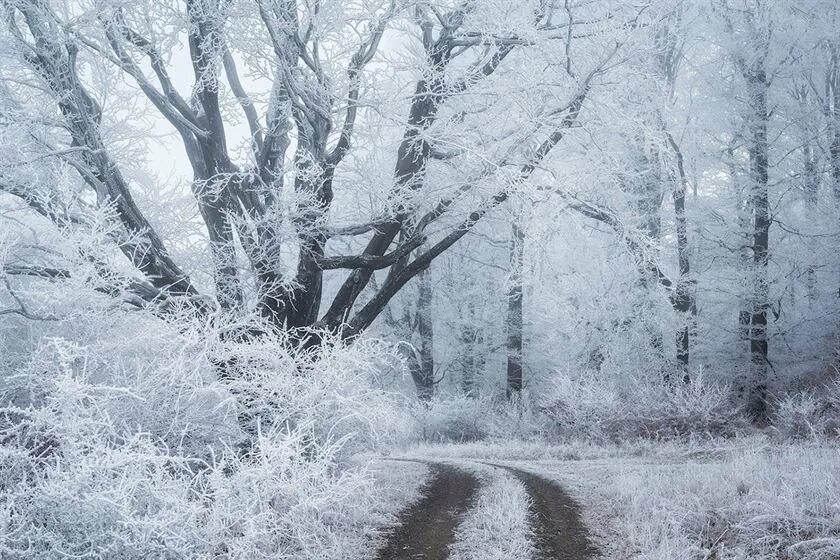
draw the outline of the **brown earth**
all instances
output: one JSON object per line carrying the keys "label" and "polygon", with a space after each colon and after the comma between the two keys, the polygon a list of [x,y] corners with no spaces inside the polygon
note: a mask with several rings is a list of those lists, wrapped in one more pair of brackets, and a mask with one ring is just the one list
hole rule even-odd
{"label": "brown earth", "polygon": [[430,479],[423,490],[421,499],[410,506],[399,515],[399,524],[389,536],[385,544],[377,553],[376,560],[443,560],[447,558],[449,546],[453,543],[456,529],[462,516],[472,505],[476,492],[480,485],[476,477],[466,471],[450,465],[439,463],[428,463],[431,471]]}

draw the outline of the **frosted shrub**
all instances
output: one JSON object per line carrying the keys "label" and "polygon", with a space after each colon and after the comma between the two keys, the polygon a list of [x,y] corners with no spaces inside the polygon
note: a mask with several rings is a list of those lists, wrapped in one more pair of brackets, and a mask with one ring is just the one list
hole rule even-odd
{"label": "frosted shrub", "polygon": [[585,373],[577,378],[565,373],[559,372],[553,379],[548,394],[544,397],[543,408],[555,424],[557,429],[561,434],[573,436],[602,435],[606,419],[614,416],[620,408],[619,397],[616,389],[609,384],[598,382],[591,373]]}
{"label": "frosted shrub", "polygon": [[250,429],[255,429],[254,423],[268,421],[293,427],[305,424],[317,440],[344,440],[343,453],[372,449],[410,437],[416,428],[406,411],[408,400],[399,393],[387,389],[384,379],[390,376],[391,371],[402,367],[401,359],[392,346],[377,340],[361,340],[351,346],[345,346],[334,340],[326,340],[317,351],[292,351],[285,340],[266,336],[250,342],[226,345],[214,358],[238,364],[227,385],[248,409]]}
{"label": "frosted shrub", "polygon": [[418,403],[414,408],[421,435],[426,442],[464,442],[488,439],[530,439],[545,434],[547,422],[545,415],[531,404],[532,400],[525,394],[523,398],[510,401],[490,398],[469,398],[462,395],[444,395],[438,396],[429,403]]}
{"label": "frosted shrub", "polygon": [[360,547],[362,534],[373,522],[374,498],[369,479],[362,471],[342,471],[334,464],[336,445],[322,446],[309,442],[299,433],[274,432],[261,437],[251,459],[243,462],[237,454],[225,449],[210,463],[175,456],[141,435],[117,445],[103,437],[97,440],[86,435],[84,450],[78,439],[74,448],[64,443],[61,460],[46,461],[29,473],[28,480],[4,487],[0,513],[0,558],[37,559],[74,557],[143,559],[152,558],[265,558],[346,558],[346,550]]}
{"label": "frosted shrub", "polygon": [[130,349],[135,344],[157,348],[148,358],[133,355],[133,350],[119,352],[109,347],[101,351],[96,340],[89,346],[83,346],[62,338],[45,339],[26,366],[0,380],[0,395],[4,403],[37,411],[41,414],[50,406],[55,407],[57,427],[75,426],[78,430],[107,425],[118,438],[128,438],[139,431],[159,440],[168,447],[180,453],[202,453],[208,444],[229,443],[242,435],[236,423],[236,404],[224,387],[214,381],[211,368],[186,338],[175,335],[175,340],[185,345],[175,352],[170,343],[160,343],[151,336],[122,343]]}
{"label": "frosted shrub", "polygon": [[414,412],[420,427],[420,435],[425,441],[436,442],[455,442],[474,441],[486,438],[489,434],[486,416],[481,412],[485,402],[458,395],[448,395],[435,398],[429,403],[417,403],[414,408]]}
{"label": "frosted shrub", "polygon": [[[402,439],[415,429],[402,398],[388,390],[381,377],[402,367],[388,345],[366,339],[350,347],[327,344],[317,353],[291,352],[278,336],[264,336],[247,343],[225,342],[220,327],[188,320],[167,323],[141,312],[106,314],[82,314],[75,325],[45,324],[33,347],[18,354],[16,367],[0,374],[0,558],[28,560],[60,558],[237,558],[342,559],[364,554],[371,528],[382,524],[378,498],[363,467],[349,467],[348,455]],[[227,381],[216,376],[222,359],[231,365]]]}
{"label": "frosted shrub", "polygon": [[225,455],[215,467],[204,472],[198,485],[212,501],[206,527],[214,554],[225,553],[233,558],[345,559],[361,552],[366,544],[365,535],[373,524],[376,499],[371,480],[363,471],[342,469],[335,461],[342,443],[318,444],[312,443],[305,428],[290,434],[276,427],[269,433],[260,435],[255,453],[255,460],[243,462],[235,455]]}
{"label": "frosted shrub", "polygon": [[520,395],[510,399],[489,402],[490,407],[485,417],[492,438],[507,440],[544,440],[553,430],[552,422],[535,403],[535,397],[526,388]]}
{"label": "frosted shrub", "polygon": [[589,372],[574,376],[560,371],[556,376],[542,403],[543,410],[552,420],[559,435],[616,439],[639,437],[665,438],[696,433],[726,434],[739,430],[743,425],[736,407],[732,407],[726,388],[709,384],[699,374],[688,383],[670,387],[657,380],[634,379],[630,382],[618,383]]}
{"label": "frosted shrub", "polygon": [[803,439],[825,437],[837,437],[840,433],[840,382],[834,381],[827,384],[818,390],[805,390],[801,392],[783,395],[773,403],[773,424],[779,435],[786,438]]}

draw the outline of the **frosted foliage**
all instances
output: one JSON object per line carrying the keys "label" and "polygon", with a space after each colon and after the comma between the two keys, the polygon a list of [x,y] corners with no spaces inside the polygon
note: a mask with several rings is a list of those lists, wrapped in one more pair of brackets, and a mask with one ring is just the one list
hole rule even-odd
{"label": "frosted foliage", "polygon": [[[377,375],[400,364],[384,345],[369,340],[346,350],[335,346],[315,362],[277,350],[283,346],[276,338],[248,346],[210,345],[201,325],[168,325],[155,319],[109,313],[84,317],[58,337],[59,328],[26,351],[30,359],[2,378],[0,389],[4,405],[0,417],[0,555],[4,558],[62,558],[68,555],[97,558],[211,558],[223,553],[232,558],[346,558],[344,549],[370,545],[364,535],[383,522],[381,507],[364,468],[347,464],[347,455],[404,439],[413,422],[402,411],[402,398],[381,389]],[[222,353],[253,361],[247,393],[259,424],[247,457],[242,455],[243,427],[239,420],[245,400],[237,385],[215,382],[210,363]]]}
{"label": "frosted foliage", "polygon": [[544,393],[541,408],[554,424],[555,429],[565,436],[619,440],[638,437],[664,438],[683,437],[693,434],[734,434],[746,428],[740,411],[733,407],[726,388],[706,381],[702,376],[696,376],[687,384],[669,387],[642,379],[631,379],[626,383],[606,382],[591,373],[575,375],[558,371],[551,387]]}

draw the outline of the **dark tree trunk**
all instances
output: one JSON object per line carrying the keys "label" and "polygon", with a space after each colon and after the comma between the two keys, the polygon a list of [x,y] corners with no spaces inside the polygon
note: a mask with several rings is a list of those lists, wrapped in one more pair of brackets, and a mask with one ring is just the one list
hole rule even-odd
{"label": "dark tree trunk", "polygon": [[[398,319],[392,313],[389,305],[382,310],[385,323],[401,341],[398,346],[398,351],[406,360],[418,397],[422,401],[429,401],[434,395],[436,384],[434,354],[433,291],[431,270],[427,268],[416,275],[417,295],[413,298],[416,303],[415,312],[413,316],[409,304],[405,305],[402,317]],[[375,277],[371,279],[375,290],[379,290]]]}
{"label": "dark tree trunk", "polygon": [[666,132],[666,136],[676,158],[678,176],[673,183],[672,195],[677,237],[677,248],[679,271],[679,277],[676,283],[672,304],[679,317],[681,324],[676,335],[677,350],[676,352],[677,360],[683,371],[683,382],[689,382],[690,350],[691,338],[696,318],[697,309],[694,291],[694,282],[690,275],[690,251],[685,203],[686,199],[686,189],[688,182],[685,170],[685,164],[681,149],[670,133]]}
{"label": "dark tree trunk", "polygon": [[[810,138],[806,138],[803,148],[803,173],[805,181],[804,188],[808,212],[812,215],[816,215],[818,208],[818,199],[819,195],[820,179],[818,167],[818,161],[814,154],[811,144]],[[817,282],[816,267],[812,264],[808,264],[806,271],[806,297],[809,304],[812,306],[817,296]]]}
{"label": "dark tree trunk", "polygon": [[664,352],[663,335],[658,322],[648,320],[655,313],[654,302],[660,282],[660,271],[656,252],[661,238],[661,218],[660,211],[664,195],[662,174],[658,163],[659,157],[657,151],[649,152],[644,138],[639,138],[629,146],[634,156],[634,175],[621,179],[625,189],[631,197],[631,204],[640,230],[649,244],[639,244],[636,255],[639,272],[639,284],[642,289],[643,299],[641,311],[637,308],[633,318],[647,332],[651,348],[657,357],[657,363],[664,364],[665,359]]}
{"label": "dark tree trunk", "polygon": [[[832,43],[831,48],[830,71],[831,78],[828,84],[831,93],[830,98],[826,101],[829,105],[829,117],[832,134],[829,152],[832,186],[836,206],[840,209],[840,43]],[[840,296],[840,284],[836,295]]]}
{"label": "dark tree trunk", "polygon": [[748,74],[747,79],[750,98],[750,146],[749,153],[752,184],[753,228],[752,242],[753,262],[753,292],[750,325],[751,385],[748,389],[746,405],[749,413],[756,422],[765,422],[767,418],[768,351],[767,314],[769,295],[768,270],[769,252],[769,230],[771,222],[769,203],[768,148],[767,128],[768,124],[767,95],[768,83],[764,69],[757,69]]}
{"label": "dark tree trunk", "polygon": [[[740,245],[739,254],[743,274],[747,276],[752,269],[750,239],[751,231],[752,200],[747,189],[738,189],[739,202],[737,210],[738,232],[738,240]],[[738,319],[738,339],[739,347],[748,351],[749,347],[751,316],[751,295],[747,293],[742,295],[739,302]],[[732,169],[731,175],[736,181],[739,175]]]}
{"label": "dark tree trunk", "polygon": [[236,266],[236,251],[234,241],[233,228],[228,217],[216,204],[203,202],[200,195],[196,195],[199,209],[208,231],[214,271],[214,280],[216,297],[222,310],[231,310],[238,309],[244,300]]}
{"label": "dark tree trunk", "polygon": [[210,134],[201,139],[182,134],[188,151],[195,176],[193,191],[209,235],[211,254],[213,259],[216,296],[222,309],[228,310],[238,308],[243,298],[236,265],[236,253],[233,228],[228,214],[232,206],[231,190],[234,185],[230,178],[235,169],[228,156],[225,128],[220,106],[218,78],[214,69],[215,53],[207,52],[208,38],[219,36],[218,22],[204,12],[194,0],[189,0],[187,6],[192,28],[188,39],[191,61],[197,84],[202,84],[195,91],[195,98],[202,108],[197,119]]}
{"label": "dark tree trunk", "polygon": [[512,232],[510,254],[510,284],[507,301],[508,305],[507,314],[507,373],[506,394],[509,399],[521,392],[523,385],[523,371],[522,367],[523,351],[523,277],[525,235],[521,228],[515,222],[512,226]]}
{"label": "dark tree trunk", "polygon": [[435,385],[434,350],[434,340],[433,317],[432,313],[433,293],[431,273],[430,269],[426,269],[417,276],[418,288],[417,327],[420,340],[419,359],[419,365],[420,383],[417,384],[418,394],[421,398],[429,399],[434,395]]}
{"label": "dark tree trunk", "polygon": [[475,398],[477,387],[475,356],[470,345],[468,330],[465,328],[461,341],[463,348],[462,356],[460,361],[461,375],[461,390],[464,395],[471,398]]}

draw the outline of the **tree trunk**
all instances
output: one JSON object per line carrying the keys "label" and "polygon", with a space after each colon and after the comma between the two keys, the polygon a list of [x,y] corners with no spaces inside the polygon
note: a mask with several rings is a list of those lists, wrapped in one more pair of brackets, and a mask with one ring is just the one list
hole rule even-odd
{"label": "tree trunk", "polygon": [[[749,243],[752,210],[752,200],[747,191],[736,184],[736,189],[738,197],[737,213],[738,233],[738,242],[741,247],[738,251],[743,275],[747,276],[752,267],[751,259],[752,255]],[[738,340],[739,348],[748,349],[750,337],[751,307],[750,294],[742,294],[739,300],[738,321]],[[730,172],[733,181],[739,181],[737,172],[732,165]]]}
{"label": "tree trunk", "polygon": [[691,337],[696,319],[697,309],[694,291],[694,282],[690,275],[690,251],[687,222],[685,207],[687,180],[683,155],[679,146],[671,135],[666,130],[666,137],[676,157],[678,177],[673,183],[672,195],[676,226],[679,275],[674,291],[673,306],[682,324],[676,333],[677,350],[676,354],[677,360],[683,371],[683,382],[689,382],[690,351]]}
{"label": "tree trunk", "polygon": [[[806,129],[806,136],[803,147],[803,173],[805,181],[804,187],[807,208],[810,215],[817,215],[820,181],[820,177],[818,167],[818,162],[811,145],[811,140],[808,136],[808,132]],[[809,263],[806,269],[806,297],[809,305],[813,305],[816,300],[818,291],[816,269],[815,264]]]}
{"label": "tree trunk", "polygon": [[690,276],[689,248],[687,234],[687,223],[685,215],[685,188],[677,187],[673,193],[677,232],[677,246],[680,275],[675,288],[673,305],[681,323],[676,335],[677,349],[676,354],[677,360],[683,372],[683,382],[689,382],[690,352],[691,336],[696,317],[697,309],[694,291],[694,283]]}
{"label": "tree trunk", "polygon": [[433,396],[435,387],[434,353],[434,334],[432,308],[433,298],[432,277],[431,270],[427,268],[420,273],[417,278],[418,284],[418,297],[417,320],[418,332],[420,339],[420,373],[422,377],[422,383],[418,385],[418,393],[421,398],[428,400]]}
{"label": "tree trunk", "polygon": [[461,362],[462,375],[461,380],[461,390],[467,397],[474,398],[478,396],[478,378],[484,366],[483,348],[479,348],[484,340],[477,323],[474,303],[469,303],[466,320],[463,322],[461,334],[462,357]]}
{"label": "tree trunk", "polygon": [[758,69],[748,75],[748,89],[750,96],[750,144],[749,153],[752,184],[751,193],[753,212],[752,250],[753,254],[753,286],[750,328],[751,385],[748,389],[746,403],[748,412],[756,422],[763,423],[767,418],[768,347],[767,326],[767,314],[769,295],[768,270],[770,214],[769,204],[768,145],[767,78],[763,69]]}
{"label": "tree trunk", "polygon": [[507,373],[506,394],[509,399],[520,393],[523,386],[522,361],[523,353],[523,275],[525,236],[521,228],[514,222],[512,226],[512,233],[510,253],[510,285],[508,293],[507,326]]}
{"label": "tree trunk", "polygon": [[[831,95],[827,102],[830,106],[829,116],[832,135],[829,153],[833,193],[836,205],[840,210],[840,43],[833,43],[831,49],[830,76],[829,87],[831,91]],[[840,297],[840,283],[836,294]]]}
{"label": "tree trunk", "polygon": [[661,237],[661,218],[660,211],[664,196],[662,172],[658,164],[659,156],[656,150],[648,154],[645,138],[638,138],[630,147],[634,156],[634,175],[624,180],[628,192],[632,198],[632,207],[638,222],[638,228],[650,244],[640,244],[638,255],[641,261],[636,264],[639,268],[639,284],[642,288],[644,311],[635,313],[634,320],[638,321],[647,332],[652,350],[656,354],[658,363],[663,364],[665,360],[664,352],[663,335],[657,322],[644,320],[654,314],[654,300],[660,283],[657,250]]}

